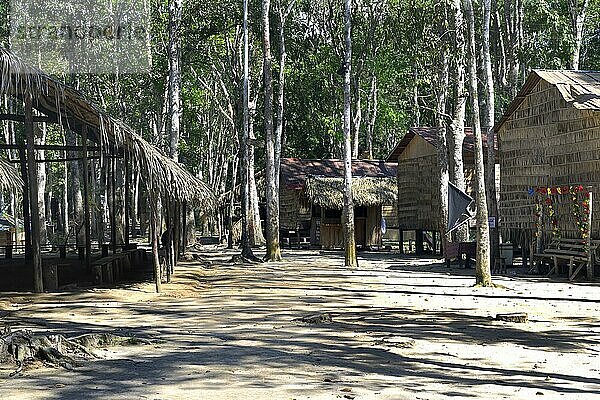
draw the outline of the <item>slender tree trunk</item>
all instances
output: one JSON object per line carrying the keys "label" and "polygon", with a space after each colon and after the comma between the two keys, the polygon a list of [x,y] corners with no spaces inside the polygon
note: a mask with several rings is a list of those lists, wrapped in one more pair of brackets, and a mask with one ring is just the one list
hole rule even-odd
{"label": "slender tree trunk", "polygon": [[270,15],[270,0],[262,0],[263,49],[263,76],[264,98],[264,125],[266,145],[266,164],[265,168],[266,174],[266,206],[267,210],[266,233],[266,254],[265,259],[268,261],[280,261],[281,255],[279,244],[279,212],[278,189],[276,182],[278,178],[277,173],[275,148],[277,140],[273,124],[273,93],[272,70],[272,62],[269,19]]}
{"label": "slender tree trunk", "polygon": [[571,69],[575,70],[579,70],[580,56],[585,25],[588,0],[569,0],[569,9],[571,16],[572,30],[573,28],[574,43],[571,61]]}
{"label": "slender tree trunk", "polygon": [[[440,205],[440,222],[439,229],[440,233],[442,254],[444,254],[446,246],[449,241],[449,235],[446,233],[448,229],[447,223],[448,219],[448,196],[449,174],[447,135],[445,119],[446,109],[446,102],[448,89],[449,75],[449,53],[445,48],[442,52],[441,68],[439,72],[439,79],[437,87],[437,101],[436,124],[438,128],[437,146],[438,155],[439,173],[439,179],[438,183],[439,187]],[[445,32],[445,23],[440,31]]]}
{"label": "slender tree trunk", "polygon": [[484,0],[483,7],[483,30],[482,39],[484,83],[484,97],[482,114],[483,118],[482,130],[487,136],[486,194],[488,205],[488,214],[496,219],[496,228],[490,228],[490,264],[494,265],[496,257],[498,257],[499,247],[499,240],[498,217],[496,188],[495,159],[495,147],[494,149],[495,137],[493,127],[495,119],[495,95],[490,46],[490,29],[492,9],[492,0]]}
{"label": "slender tree trunk", "polygon": [[169,68],[168,90],[169,94],[170,127],[169,142],[169,154],[172,159],[178,161],[181,117],[182,113],[181,100],[181,63],[180,40],[180,29],[182,13],[182,0],[169,0],[169,21],[168,25],[169,31],[169,44],[168,48]]}
{"label": "slender tree trunk", "polygon": [[344,74],[343,94],[344,100],[343,123],[344,144],[343,146],[344,168],[344,190],[343,197],[344,201],[343,216],[344,231],[345,253],[345,266],[352,267],[358,267],[356,249],[354,219],[354,210],[352,192],[352,163],[351,132],[351,90],[350,85],[352,53],[351,30],[351,16],[352,10],[351,0],[345,0],[344,23],[344,36],[345,40],[344,55],[344,62],[343,66]]}
{"label": "slender tree trunk", "polygon": [[[453,0],[451,7],[453,13],[455,37],[455,102],[453,119],[451,125],[451,172],[450,177],[455,185],[460,189],[466,191],[466,184],[464,172],[463,153],[463,143],[465,136],[465,119],[467,95],[465,87],[465,60],[464,56],[466,51],[464,34],[465,28],[463,15],[461,7],[461,0]],[[469,237],[468,226],[464,226],[457,229],[455,235],[456,241],[461,242],[467,241]]]}
{"label": "slender tree trunk", "polygon": [[374,73],[371,78],[371,86],[369,102],[368,111],[367,113],[369,118],[367,128],[367,155],[368,159],[373,159],[373,139],[378,109],[378,99],[377,78]]}
{"label": "slender tree trunk", "polygon": [[[84,242],[82,225],[83,217],[83,198],[81,188],[81,173],[78,161],[70,161],[71,183],[70,187],[71,191],[71,197],[73,200],[73,219],[75,222],[75,236],[77,245],[82,245]],[[68,130],[66,134],[66,139],[67,145],[77,145],[76,136],[72,131]],[[71,152],[71,157],[77,157],[78,153],[76,152]]]}
{"label": "slender tree trunk", "polygon": [[[37,172],[38,198],[37,199],[39,212],[40,228],[40,244],[45,246],[48,242],[47,225],[46,214],[47,216],[45,196],[47,176],[46,171],[46,163],[36,163]],[[45,145],[47,129],[46,123],[42,123],[41,126],[35,126],[35,144]],[[37,150],[38,159],[45,159],[45,151],[41,150]]]}
{"label": "slender tree trunk", "polygon": [[489,231],[484,170],[482,138],[479,111],[479,104],[477,82],[477,72],[476,57],[474,16],[472,4],[471,0],[463,0],[467,24],[468,42],[468,54],[470,103],[472,112],[475,154],[475,174],[476,192],[475,196],[476,206],[477,235],[476,267],[475,272],[477,285],[486,286],[492,286],[490,266]]}
{"label": "slender tree trunk", "polygon": [[250,244],[248,230],[248,225],[250,209],[249,198],[249,167],[248,169],[249,149],[249,54],[248,31],[248,0],[244,0],[243,41],[243,83],[242,88],[243,120],[242,137],[240,142],[242,159],[241,166],[242,205],[242,217],[241,238],[242,256],[252,258],[254,257]]}
{"label": "slender tree trunk", "polygon": [[354,121],[354,132],[352,146],[352,159],[359,159],[359,148],[360,130],[362,122],[362,107],[361,100],[360,85],[358,76],[355,76],[354,84],[355,90],[356,99]]}
{"label": "slender tree trunk", "polygon": [[41,258],[40,239],[40,223],[38,205],[38,194],[36,158],[34,147],[34,137],[35,139],[32,105],[32,100],[30,96],[25,97],[25,126],[27,165],[29,188],[30,195],[29,200],[30,204],[32,257],[33,267],[33,283],[34,291],[39,293],[43,292],[42,260]]}

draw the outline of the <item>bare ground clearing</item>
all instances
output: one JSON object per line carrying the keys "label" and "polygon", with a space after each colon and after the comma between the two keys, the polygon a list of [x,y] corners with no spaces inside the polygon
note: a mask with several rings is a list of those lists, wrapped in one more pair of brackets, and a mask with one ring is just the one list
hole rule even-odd
{"label": "bare ground clearing", "polygon": [[[102,359],[86,361],[73,372],[39,366],[9,379],[13,365],[0,365],[0,396],[10,399],[444,399],[540,398],[600,399],[600,284],[592,283],[551,282],[541,278],[496,278],[506,289],[473,288],[472,270],[448,269],[434,260],[420,260],[387,253],[360,254],[360,267],[354,271],[342,268],[342,253],[307,251],[285,251],[287,262],[256,265],[233,265],[224,263],[235,253],[221,249],[210,249],[203,256],[205,261],[182,264],[163,294],[155,295],[151,283],[120,287],[48,294],[13,293],[0,295],[0,326],[10,324],[12,328],[75,335],[91,332],[111,332],[165,340],[153,345],[99,349]],[[529,323],[494,322],[491,317],[504,312],[528,312]],[[333,322],[307,323],[292,320],[316,313],[330,313]]]}

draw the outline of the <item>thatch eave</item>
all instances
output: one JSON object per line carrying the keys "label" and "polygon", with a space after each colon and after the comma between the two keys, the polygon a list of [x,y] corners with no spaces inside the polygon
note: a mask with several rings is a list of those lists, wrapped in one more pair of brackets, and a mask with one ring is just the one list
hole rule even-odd
{"label": "thatch eave", "polygon": [[[353,177],[352,186],[353,201],[355,207],[366,207],[395,204],[397,200],[397,183],[395,178],[385,177]],[[343,178],[315,176],[309,176],[306,181],[304,189],[305,194],[311,203],[315,204],[323,208],[332,209],[342,209],[344,204],[343,199],[343,188],[344,182]]]}

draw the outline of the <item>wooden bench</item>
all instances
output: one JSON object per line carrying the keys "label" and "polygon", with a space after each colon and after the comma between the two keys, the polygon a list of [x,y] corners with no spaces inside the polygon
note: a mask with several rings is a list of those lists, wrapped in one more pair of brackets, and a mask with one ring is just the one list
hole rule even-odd
{"label": "wooden bench", "polygon": [[591,241],[590,249],[586,248],[588,243],[583,239],[554,239],[546,247],[542,253],[534,253],[534,261],[552,261],[552,264],[547,275],[548,276],[559,272],[559,266],[568,265],[569,269],[568,277],[571,282],[590,261],[594,264],[595,260],[595,254],[600,241],[596,240]]}
{"label": "wooden bench", "polygon": [[463,265],[463,254],[465,257],[465,268],[468,268],[470,259],[476,259],[476,242],[459,242],[457,243],[447,243],[445,250],[445,259],[448,267],[450,267],[451,259],[455,259],[459,261],[459,266],[462,267]]}
{"label": "wooden bench", "polygon": [[129,250],[121,253],[117,253],[109,256],[100,258],[92,263],[92,270],[93,280],[95,284],[111,283],[120,281],[124,276],[125,272],[131,269],[131,262],[130,258],[132,254],[137,253],[137,250]]}

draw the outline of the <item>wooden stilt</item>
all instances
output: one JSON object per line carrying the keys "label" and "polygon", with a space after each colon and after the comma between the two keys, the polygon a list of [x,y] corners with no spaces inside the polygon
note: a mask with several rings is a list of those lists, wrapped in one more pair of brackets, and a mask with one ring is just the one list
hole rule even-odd
{"label": "wooden stilt", "polygon": [[156,292],[159,293],[161,292],[161,269],[158,248],[159,233],[157,217],[156,204],[150,204],[150,228],[152,240],[153,267],[154,271],[155,285]]}
{"label": "wooden stilt", "polygon": [[404,254],[404,231],[400,228],[398,232],[399,232],[399,252],[400,254]]}
{"label": "wooden stilt", "polygon": [[166,274],[167,283],[171,283],[172,261],[172,223],[171,204],[168,200],[165,205],[166,214],[165,217],[165,223],[167,239],[165,248]]}
{"label": "wooden stilt", "polygon": [[88,150],[88,133],[87,126],[84,125],[82,132],[83,151],[82,159],[83,181],[83,195],[84,217],[84,222],[83,220],[84,228],[85,252],[85,263],[87,272],[91,272],[91,244],[90,221],[89,192],[89,173]]}
{"label": "wooden stilt", "polygon": [[588,254],[587,269],[587,279],[592,281],[594,274],[594,262],[593,253],[591,249],[592,222],[592,211],[593,201],[592,194],[593,196],[592,190],[592,186],[588,186],[588,192],[589,208],[587,224],[587,250]]}
{"label": "wooden stilt", "polygon": [[187,201],[183,201],[182,214],[182,219],[181,242],[182,243],[181,248],[181,254],[184,255],[186,251],[187,245]]}
{"label": "wooden stilt", "polygon": [[40,225],[38,201],[38,194],[37,169],[35,157],[34,142],[34,130],[33,119],[32,100],[30,96],[25,96],[25,131],[27,146],[27,161],[29,184],[29,202],[31,222],[31,245],[34,277],[33,278],[34,291],[39,293],[43,291],[42,262],[41,256],[40,239]]}

